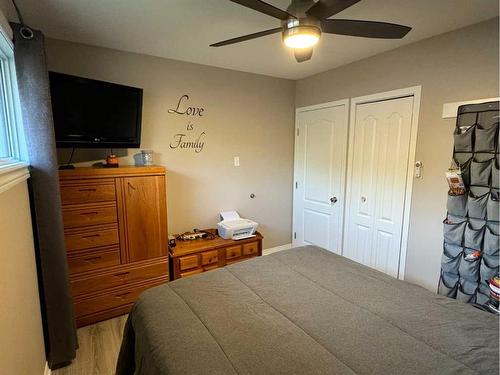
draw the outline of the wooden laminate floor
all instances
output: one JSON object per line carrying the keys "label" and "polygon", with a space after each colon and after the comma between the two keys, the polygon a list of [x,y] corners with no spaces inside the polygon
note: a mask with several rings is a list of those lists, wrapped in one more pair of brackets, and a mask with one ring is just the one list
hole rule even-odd
{"label": "wooden laminate floor", "polygon": [[120,348],[123,331],[127,315],[116,318],[78,329],[79,348],[77,352],[77,356],[71,365],[64,368],[52,371],[52,375],[111,375],[115,374],[116,362]]}

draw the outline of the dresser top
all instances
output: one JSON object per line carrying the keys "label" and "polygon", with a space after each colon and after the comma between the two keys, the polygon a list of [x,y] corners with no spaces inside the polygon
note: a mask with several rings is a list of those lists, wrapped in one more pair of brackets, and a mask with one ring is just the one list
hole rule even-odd
{"label": "dresser top", "polygon": [[117,168],[95,167],[78,167],[74,169],[63,170],[59,170],[59,178],[62,180],[80,178],[108,178],[112,177],[135,176],[165,175],[166,169],[162,166],[121,166]]}
{"label": "dresser top", "polygon": [[[215,249],[226,247],[233,245],[238,245],[258,241],[263,239],[263,236],[258,232],[255,233],[256,236],[245,239],[235,241],[230,239],[226,240],[217,235],[212,239],[201,239],[184,241],[176,240],[176,247],[169,247],[170,254],[174,257]],[[216,229],[210,229],[201,231],[206,232],[216,233]]]}

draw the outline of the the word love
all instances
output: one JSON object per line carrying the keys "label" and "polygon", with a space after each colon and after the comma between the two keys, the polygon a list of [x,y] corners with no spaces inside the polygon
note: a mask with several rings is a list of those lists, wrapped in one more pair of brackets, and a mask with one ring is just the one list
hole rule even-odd
{"label": "the word love", "polygon": [[180,115],[193,116],[202,117],[204,114],[205,108],[201,107],[190,106],[187,104],[189,100],[189,95],[185,94],[180,97],[178,101],[177,106],[175,109],[169,109],[168,112],[170,114],[176,114]]}

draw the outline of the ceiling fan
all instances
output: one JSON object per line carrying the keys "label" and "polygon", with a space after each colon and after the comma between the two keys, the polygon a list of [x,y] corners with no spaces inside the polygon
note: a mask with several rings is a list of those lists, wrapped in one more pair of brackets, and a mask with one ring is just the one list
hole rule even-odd
{"label": "ceiling fan", "polygon": [[327,19],[360,1],[361,0],[320,0],[316,2],[312,0],[293,0],[286,11],[260,0],[230,0],[230,1],[281,20],[281,27],[271,29],[222,41],[209,46],[214,47],[219,47],[237,43],[281,32],[284,44],[293,49],[295,58],[299,63],[311,59],[313,52],[313,47],[319,40],[322,33],[336,34],[370,38],[397,39],[403,38],[411,29],[410,27],[391,23],[359,20],[333,19]]}

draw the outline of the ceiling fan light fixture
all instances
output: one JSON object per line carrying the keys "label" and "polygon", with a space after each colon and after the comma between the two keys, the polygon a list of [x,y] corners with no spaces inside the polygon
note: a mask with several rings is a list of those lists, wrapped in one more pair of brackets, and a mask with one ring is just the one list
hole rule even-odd
{"label": "ceiling fan light fixture", "polygon": [[293,49],[302,48],[309,48],[317,44],[320,38],[321,34],[321,29],[315,26],[308,25],[304,26],[298,26],[291,28],[283,30],[283,41],[286,46]]}

